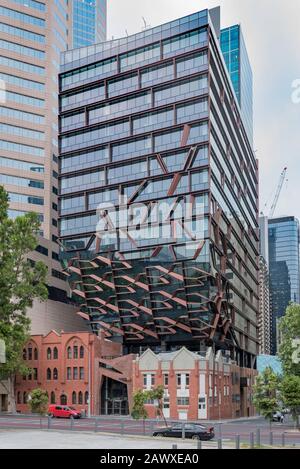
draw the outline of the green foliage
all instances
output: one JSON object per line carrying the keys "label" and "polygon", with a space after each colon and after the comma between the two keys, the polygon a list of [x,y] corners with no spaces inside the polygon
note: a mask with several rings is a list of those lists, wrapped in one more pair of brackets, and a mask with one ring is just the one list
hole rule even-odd
{"label": "green foliage", "polygon": [[37,236],[40,226],[37,214],[31,213],[18,217],[14,221],[8,217],[8,196],[3,187],[0,185],[0,337],[6,343],[6,355],[7,363],[0,367],[0,380],[11,378],[17,372],[25,374],[29,371],[24,365],[22,358],[22,349],[29,336],[30,322],[26,314],[27,308],[31,307],[35,298],[42,301],[47,298],[48,292],[45,284],[47,269],[43,262],[37,262],[33,266],[27,259],[28,254],[34,250],[38,244]]}
{"label": "green foliage", "polygon": [[256,408],[265,418],[271,422],[274,413],[279,410],[278,394],[279,384],[279,377],[273,372],[271,368],[266,368],[263,373],[258,376],[254,388],[254,392],[253,401]]}
{"label": "green foliage", "polygon": [[39,415],[44,415],[47,413],[48,409],[48,401],[49,401],[47,392],[39,388],[38,388],[30,392],[30,398],[28,402],[28,404],[32,413],[41,414]]}
{"label": "green foliage", "polygon": [[135,420],[144,419],[144,420],[148,418],[148,414],[146,409],[145,404],[147,400],[152,400],[157,402],[157,416],[163,416],[163,407],[164,387],[161,385],[153,389],[145,391],[139,390],[134,394],[133,399],[133,408],[131,414]]}
{"label": "green foliage", "polygon": [[143,390],[139,390],[134,393],[133,398],[133,406],[132,410],[131,415],[133,419],[138,420],[142,419],[144,420],[148,418],[148,414],[146,409],[145,408],[145,403],[147,399],[147,393],[142,391]]}
{"label": "green foliage", "polygon": [[287,408],[290,409],[293,418],[296,422],[299,429],[300,402],[300,376],[286,375],[283,379],[280,388],[282,401]]}
{"label": "green foliage", "polygon": [[300,339],[300,305],[294,304],[290,304],[287,309],[285,316],[281,320],[279,325],[279,329],[281,334],[281,344],[279,348],[279,356],[282,362],[284,374],[289,375],[293,375],[300,376],[300,358],[295,347],[293,343],[296,339]]}

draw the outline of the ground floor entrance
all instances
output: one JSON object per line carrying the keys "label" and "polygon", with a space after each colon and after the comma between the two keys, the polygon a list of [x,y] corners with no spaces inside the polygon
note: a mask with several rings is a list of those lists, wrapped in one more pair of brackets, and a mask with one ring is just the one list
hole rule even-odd
{"label": "ground floor entrance", "polygon": [[101,392],[100,399],[101,404],[100,415],[128,415],[129,413],[128,398],[127,385],[123,383],[113,380],[110,378],[104,377],[103,383],[101,388]]}

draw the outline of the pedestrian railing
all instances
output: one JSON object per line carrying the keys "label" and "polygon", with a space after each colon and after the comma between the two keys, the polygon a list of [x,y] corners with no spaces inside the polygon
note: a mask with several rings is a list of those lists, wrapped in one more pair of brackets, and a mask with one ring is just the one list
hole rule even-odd
{"label": "pedestrian railing", "polygon": [[[12,415],[10,416],[0,416],[0,429],[18,429],[22,430],[26,429],[48,431],[54,430],[77,432],[93,432],[99,434],[104,433],[115,434],[124,436],[152,436],[156,429],[165,426],[164,422],[155,420],[138,421],[119,419],[112,419],[108,416],[95,417],[90,419],[85,418],[79,419],[56,419],[49,416],[43,417],[36,415]],[[215,430],[216,434],[214,439],[209,442],[204,442],[199,440],[195,441],[195,449],[200,449],[211,447],[218,449],[230,448],[235,449],[254,449],[264,447],[291,447],[300,448],[300,432],[294,431],[291,427],[287,432],[280,429],[267,430],[266,428],[259,428],[246,434],[242,429],[240,433],[227,435],[225,425],[223,425],[223,430]],[[187,423],[183,423],[180,438],[182,442],[189,442],[186,430]],[[177,443],[173,443],[173,445],[181,445],[179,438]],[[167,422],[170,426],[178,421],[174,422]]]}

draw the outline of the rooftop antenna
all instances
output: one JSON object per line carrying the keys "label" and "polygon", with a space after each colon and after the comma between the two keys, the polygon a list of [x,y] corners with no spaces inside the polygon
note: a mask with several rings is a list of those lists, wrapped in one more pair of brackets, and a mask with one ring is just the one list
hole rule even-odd
{"label": "rooftop antenna", "polygon": [[146,20],[143,16],[142,19],[144,24],[144,28],[143,26],[142,31],[144,31],[152,27],[151,26],[150,24],[147,24]]}
{"label": "rooftop antenna", "polygon": [[129,37],[129,34],[127,29],[125,29],[126,36]]}

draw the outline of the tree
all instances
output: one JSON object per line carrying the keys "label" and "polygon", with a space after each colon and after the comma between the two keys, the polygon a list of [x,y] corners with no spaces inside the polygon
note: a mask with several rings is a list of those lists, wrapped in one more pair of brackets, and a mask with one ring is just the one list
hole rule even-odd
{"label": "tree", "polygon": [[293,418],[296,423],[298,430],[299,428],[300,402],[300,376],[286,375],[283,379],[280,388],[282,401],[284,404],[290,411]]}
{"label": "tree", "polygon": [[39,388],[35,389],[35,390],[31,391],[30,396],[28,403],[29,406],[32,413],[41,414],[39,415],[44,415],[47,413],[48,409],[48,404],[49,400],[47,392]]}
{"label": "tree", "polygon": [[147,411],[145,407],[145,403],[147,399],[147,392],[141,391],[143,390],[139,390],[134,393],[133,398],[133,406],[132,410],[131,415],[134,420],[139,420],[143,419],[144,431],[145,434],[145,421],[148,417],[148,415]]}
{"label": "tree", "polygon": [[256,383],[254,387],[254,392],[253,401],[256,408],[265,419],[270,421],[270,427],[272,422],[273,416],[274,413],[279,410],[278,394],[279,386],[279,377],[273,372],[271,368],[266,368],[263,373],[256,377]]}
{"label": "tree", "polygon": [[291,375],[300,376],[300,305],[294,304],[290,304],[287,309],[285,316],[281,320],[279,324],[279,328],[281,335],[281,343],[279,349],[279,356],[282,362],[283,370],[285,375]]}
{"label": "tree", "polygon": [[148,391],[149,399],[151,399],[157,402],[157,415],[163,418],[164,421],[166,426],[168,426],[168,425],[163,412],[163,405],[164,391],[164,387],[161,385],[156,388],[152,390]]}
{"label": "tree", "polygon": [[156,388],[147,391],[139,390],[133,395],[133,406],[132,410],[131,415],[135,420],[143,419],[145,426],[145,421],[148,417],[147,411],[145,407],[145,403],[149,400],[152,400],[157,403],[156,411],[158,416],[161,416],[164,420],[166,426],[168,426],[165,417],[163,413],[163,407],[164,387],[160,385]]}
{"label": "tree", "polygon": [[8,195],[0,185],[0,339],[4,340],[6,348],[6,363],[0,367],[0,380],[4,387],[8,381],[7,390],[12,411],[15,411],[14,380],[16,373],[27,374],[29,371],[22,360],[22,350],[29,337],[30,329],[30,321],[26,314],[27,309],[31,307],[35,298],[43,301],[47,299],[48,293],[45,283],[48,268],[41,262],[32,263],[28,259],[28,254],[38,246],[37,236],[40,227],[40,223],[37,214],[31,213],[17,217],[14,221],[8,217]]}

